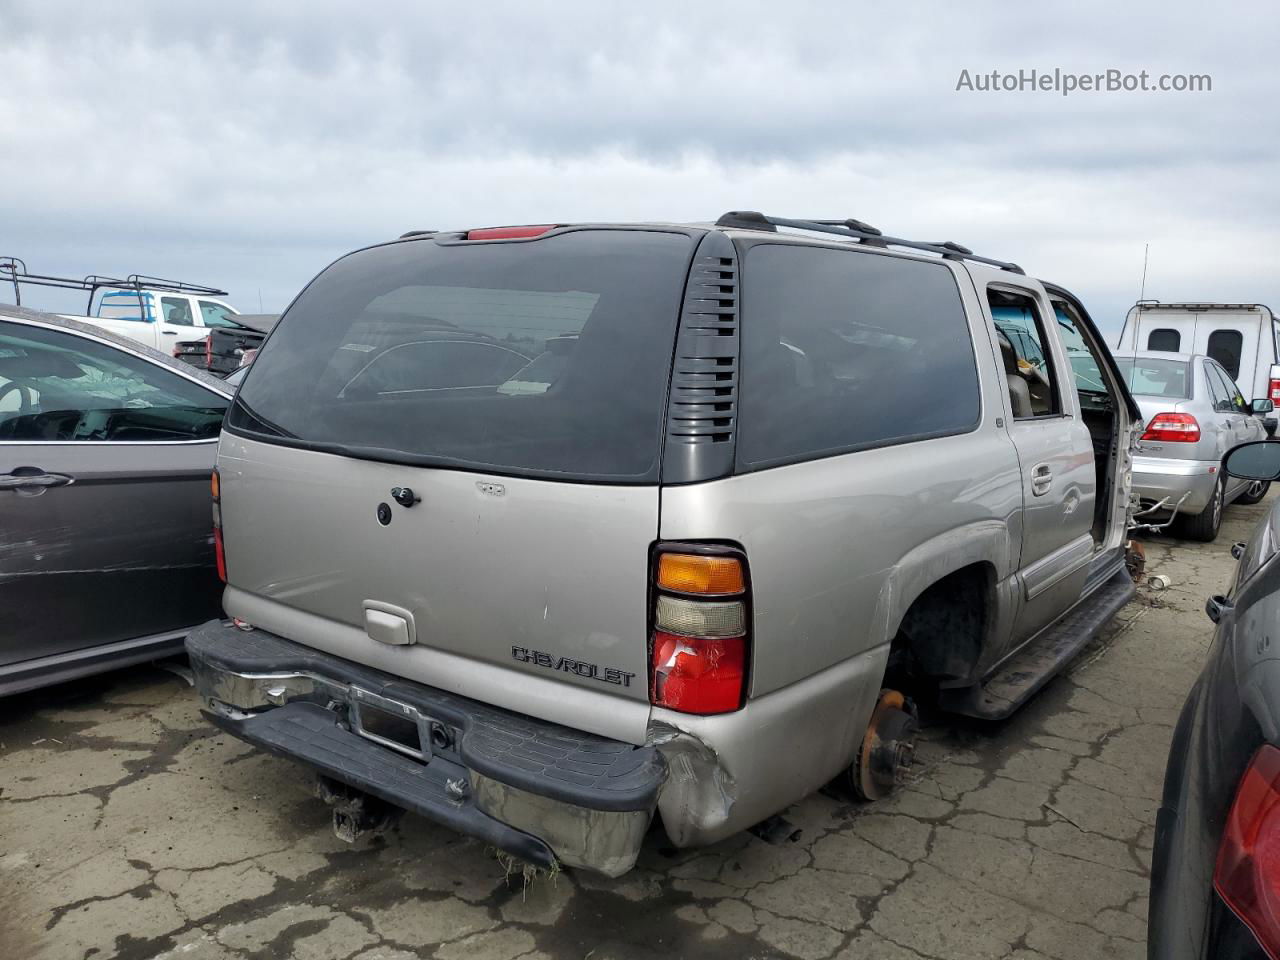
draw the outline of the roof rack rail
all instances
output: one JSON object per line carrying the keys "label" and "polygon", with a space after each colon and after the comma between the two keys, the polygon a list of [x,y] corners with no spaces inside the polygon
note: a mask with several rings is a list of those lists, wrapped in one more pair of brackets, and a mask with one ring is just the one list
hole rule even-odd
{"label": "roof rack rail", "polygon": [[862,221],[851,218],[839,219],[796,219],[770,216],[754,211],[730,211],[716,221],[716,226],[775,231],[780,226],[825,233],[852,238],[867,246],[882,247],[894,246],[933,253],[946,259],[965,260],[981,263],[1014,273],[1025,275],[1025,271],[1017,264],[976,255],[970,249],[952,241],[924,242],[886,236],[878,229]]}
{"label": "roof rack rail", "polygon": [[88,291],[89,297],[86,312],[91,311],[94,297],[100,289],[114,289],[136,292],[141,307],[143,290],[211,296],[228,296],[227,292],[214,287],[138,274],[132,274],[123,279],[92,274],[81,278],[64,277],[31,273],[24,261],[17,257],[0,256],[0,282],[12,282],[16,305],[21,305],[21,285]]}

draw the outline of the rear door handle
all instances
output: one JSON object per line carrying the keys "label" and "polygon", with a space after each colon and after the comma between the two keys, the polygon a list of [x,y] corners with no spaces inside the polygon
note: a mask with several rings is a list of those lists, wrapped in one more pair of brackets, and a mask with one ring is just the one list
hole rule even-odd
{"label": "rear door handle", "polygon": [[0,489],[37,488],[45,488],[69,485],[74,482],[74,478],[67,475],[38,472],[23,474],[6,474],[0,475]]}
{"label": "rear door handle", "polygon": [[1048,493],[1052,485],[1052,475],[1050,466],[1047,464],[1040,464],[1033,469],[1031,482],[1033,495],[1038,496],[1042,496]]}

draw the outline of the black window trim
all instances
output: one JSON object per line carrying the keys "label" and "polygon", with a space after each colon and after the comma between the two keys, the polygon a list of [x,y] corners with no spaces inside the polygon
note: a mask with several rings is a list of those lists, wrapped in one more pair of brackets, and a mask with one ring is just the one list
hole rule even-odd
{"label": "black window trim", "polygon": [[982,427],[986,412],[983,371],[978,361],[974,320],[966,306],[962,287],[956,275],[960,268],[948,261],[929,257],[905,255],[897,252],[864,248],[840,241],[815,241],[806,237],[789,240],[790,235],[783,234],[766,237],[733,236],[739,259],[739,307],[744,339],[750,324],[748,301],[744,295],[747,253],[759,246],[799,247],[833,250],[852,255],[875,256],[907,261],[945,270],[955,285],[957,296],[971,348],[978,399],[977,413],[973,424],[961,428],[926,432],[887,439],[847,445],[756,462],[743,461],[737,448],[739,426],[735,433],[734,467],[732,475],[746,475],[776,468],[823,460],[870,450],[975,433]]}

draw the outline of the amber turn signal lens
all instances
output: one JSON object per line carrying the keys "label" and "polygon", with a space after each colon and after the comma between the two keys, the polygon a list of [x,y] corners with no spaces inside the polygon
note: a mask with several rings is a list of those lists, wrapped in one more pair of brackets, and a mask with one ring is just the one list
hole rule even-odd
{"label": "amber turn signal lens", "polygon": [[213,499],[218,500],[220,495],[219,484],[219,475],[216,469],[211,473],[211,491]]}
{"label": "amber turn signal lens", "polygon": [[686,594],[711,595],[730,595],[744,593],[745,587],[742,564],[736,557],[729,556],[665,553],[660,555],[657,580],[660,588]]}

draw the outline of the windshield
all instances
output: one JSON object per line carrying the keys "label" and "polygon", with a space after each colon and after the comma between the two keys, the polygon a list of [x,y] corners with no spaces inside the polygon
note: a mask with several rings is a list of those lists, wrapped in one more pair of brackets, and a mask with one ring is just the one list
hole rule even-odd
{"label": "windshield", "polygon": [[1176,360],[1116,357],[1116,362],[1132,394],[1170,399],[1186,399],[1190,397],[1188,362]]}
{"label": "windshield", "polygon": [[683,234],[642,231],[574,231],[533,241],[474,244],[422,240],[377,246],[343,258],[315,279],[291,308],[247,373],[228,426],[259,436],[368,458],[583,480],[643,482],[656,480],[675,330],[692,241]]}
{"label": "windshield", "polygon": [[241,324],[237,322],[235,311],[223,304],[211,301],[200,300],[199,305],[203,324],[207,327],[218,327],[241,328]]}

